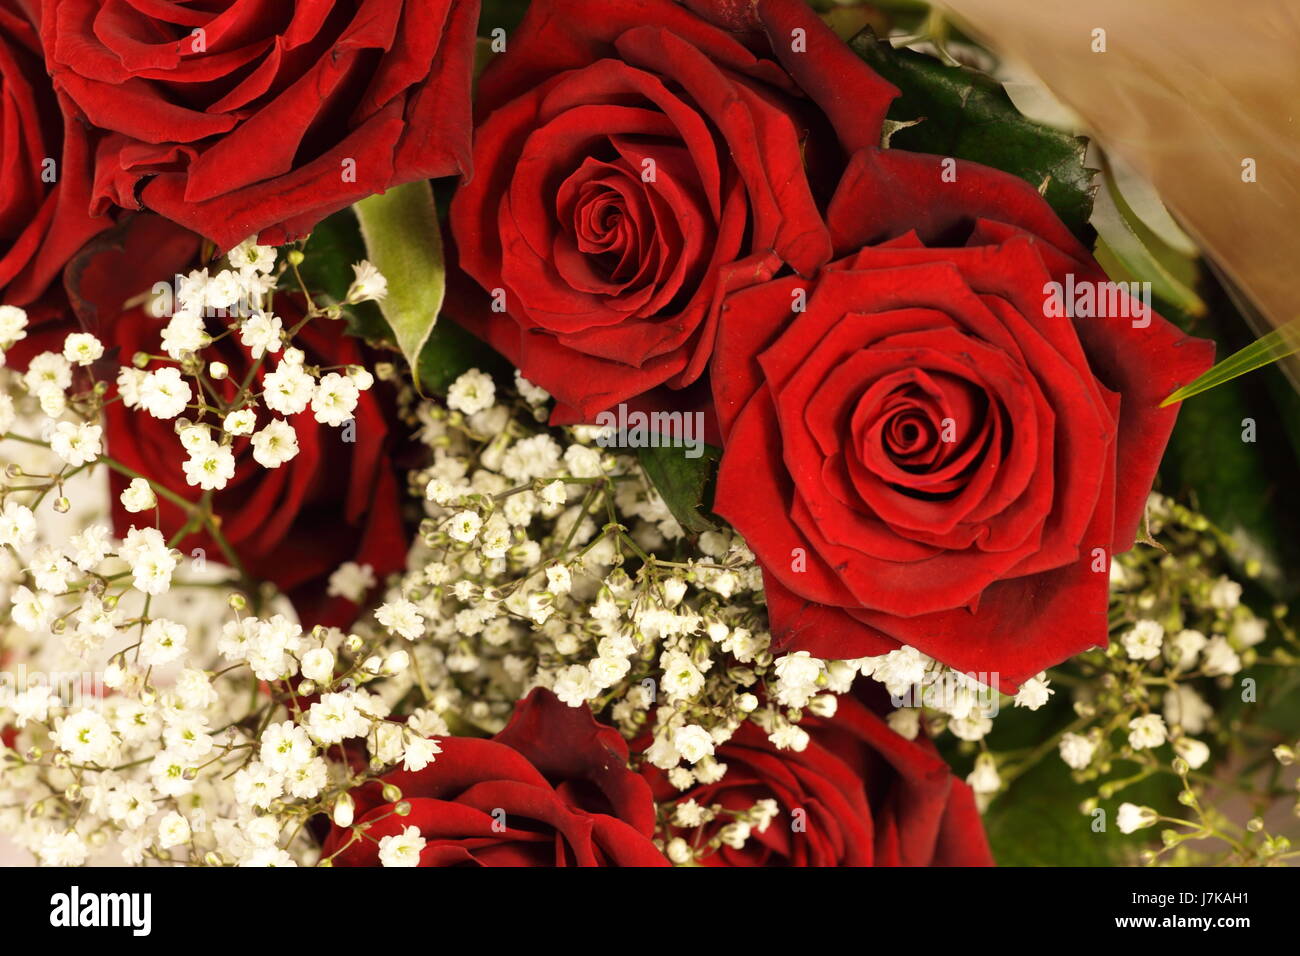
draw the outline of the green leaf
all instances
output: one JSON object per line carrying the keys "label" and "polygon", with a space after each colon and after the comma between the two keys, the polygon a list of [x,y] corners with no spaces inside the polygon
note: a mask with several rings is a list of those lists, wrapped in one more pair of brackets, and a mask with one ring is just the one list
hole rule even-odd
{"label": "green leaf", "polygon": [[924,123],[894,130],[889,147],[974,161],[1014,174],[1034,185],[1071,230],[1080,235],[1085,234],[1092,209],[1095,171],[1084,166],[1087,140],[1037,124],[1021,115],[996,79],[968,68],[947,66],[934,59],[906,49],[895,50],[887,43],[881,43],[869,29],[850,40],[851,48],[878,73],[902,91],[889,110],[890,119],[904,122],[924,117]]}
{"label": "green leaf", "polygon": [[1110,800],[1101,801],[1100,808],[1105,811],[1105,830],[1093,831],[1095,816],[1079,812],[1082,802],[1096,794],[1095,784],[1089,787],[1076,783],[1057,754],[1052,752],[1011,784],[1009,790],[995,799],[983,819],[996,863],[1000,866],[1097,866],[1136,865],[1140,851],[1158,844],[1158,829],[1126,835],[1120,832],[1115,820],[1119,805],[1124,801],[1153,806],[1170,815],[1177,815],[1176,779],[1171,776],[1152,778],[1126,788]]}
{"label": "green leaf", "polygon": [[1278,361],[1300,351],[1300,317],[1259,339],[1216,364],[1192,382],[1178,389],[1162,402],[1162,407],[1181,401],[1214,388],[1245,374]]}
{"label": "green leaf", "polygon": [[444,394],[460,375],[474,368],[490,374],[502,381],[509,381],[513,371],[509,363],[485,343],[451,320],[438,324],[432,331],[421,352],[417,368],[421,387],[429,393]]}
{"label": "green leaf", "polygon": [[713,483],[717,463],[721,455],[721,449],[705,444],[698,458],[687,458],[683,447],[642,447],[638,452],[640,463],[672,514],[688,533],[695,534],[716,529],[721,525],[710,516]]}
{"label": "green leaf", "polygon": [[1195,255],[1190,256],[1168,245],[1138,217],[1121,194],[1108,171],[1104,181],[1096,196],[1091,223],[1098,233],[1098,258],[1107,266],[1112,258],[1131,276],[1140,281],[1150,282],[1153,297],[1191,317],[1205,315],[1206,306],[1193,288],[1200,274]]}
{"label": "green leaf", "polygon": [[370,262],[388,279],[388,294],[380,303],[381,310],[411,368],[418,370],[421,352],[435,325],[445,295],[446,281],[440,230],[432,189],[428,181],[418,180],[363,199],[354,205]]}
{"label": "green leaf", "polygon": [[1196,258],[1199,254],[1199,250],[1195,243],[1182,229],[1173,218],[1154,187],[1145,179],[1114,153],[1106,156],[1107,180],[1121,204],[1131,210],[1134,220],[1149,229],[1165,246],[1187,258]]}

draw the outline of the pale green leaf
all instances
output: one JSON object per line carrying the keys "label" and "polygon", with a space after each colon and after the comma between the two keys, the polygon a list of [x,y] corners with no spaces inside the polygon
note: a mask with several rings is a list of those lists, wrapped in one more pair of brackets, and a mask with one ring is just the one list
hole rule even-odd
{"label": "pale green leaf", "polygon": [[418,368],[420,353],[435,325],[445,294],[445,270],[438,218],[429,181],[420,180],[366,198],[354,205],[370,262],[385,276],[388,282],[388,294],[379,304],[400,349],[413,370]]}
{"label": "pale green leaf", "polygon": [[1097,233],[1099,241],[1130,275],[1140,280],[1150,282],[1153,296],[1190,316],[1204,315],[1206,307],[1191,285],[1175,266],[1188,258],[1163,242],[1134,215],[1122,196],[1118,196],[1115,182],[1107,168],[1103,184],[1096,194],[1090,221]]}

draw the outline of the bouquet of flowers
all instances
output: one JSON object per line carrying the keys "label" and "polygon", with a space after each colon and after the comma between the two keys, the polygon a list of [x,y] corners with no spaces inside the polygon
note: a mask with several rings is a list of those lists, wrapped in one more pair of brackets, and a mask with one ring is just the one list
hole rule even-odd
{"label": "bouquet of flowers", "polygon": [[0,0],[3,184],[0,194],[0,850],[9,863],[223,866],[819,866],[1291,861],[1300,646],[1287,602],[1295,539],[1267,496],[1296,479],[1300,407],[1278,366],[1229,385],[1213,351],[1242,333],[1236,307],[1159,203],[1094,142],[1022,114],[994,55],[924,6],[768,0],[399,0],[174,4]]}

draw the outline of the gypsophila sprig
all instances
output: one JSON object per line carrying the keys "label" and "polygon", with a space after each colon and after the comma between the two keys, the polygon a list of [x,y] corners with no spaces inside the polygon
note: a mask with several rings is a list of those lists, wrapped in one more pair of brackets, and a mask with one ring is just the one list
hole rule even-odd
{"label": "gypsophila sprig", "polygon": [[[1095,792],[1080,808],[1092,820],[1098,812],[1114,814],[1114,826],[1134,839],[1133,855],[1150,864],[1276,864],[1295,858],[1286,834],[1262,826],[1262,814],[1275,805],[1289,806],[1300,818],[1300,796],[1281,782],[1279,772],[1215,777],[1209,772],[1212,759],[1246,754],[1261,743],[1272,746],[1279,771],[1294,742],[1292,737],[1255,723],[1294,683],[1300,648],[1285,606],[1274,606],[1262,617],[1243,600],[1246,592],[1233,567],[1244,567],[1247,579],[1259,569],[1252,561],[1231,562],[1238,546],[1203,516],[1155,492],[1148,499],[1146,521],[1156,543],[1120,555],[1111,563],[1111,643],[1108,649],[1089,651],[1049,673],[1071,687],[1072,719],[1028,754],[981,751],[969,781],[987,802],[1041,760],[1049,761]],[[1177,800],[1156,808],[1124,799],[1139,783],[1172,780]],[[1159,823],[1158,846],[1143,848],[1137,837]],[[1255,816],[1242,820],[1242,804]],[[980,759],[994,771],[981,770]]]}

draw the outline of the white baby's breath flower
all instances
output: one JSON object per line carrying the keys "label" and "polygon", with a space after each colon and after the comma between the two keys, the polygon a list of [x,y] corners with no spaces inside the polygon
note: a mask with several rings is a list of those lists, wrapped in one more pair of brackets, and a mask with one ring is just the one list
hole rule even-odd
{"label": "white baby's breath flower", "polygon": [[163,797],[177,797],[190,793],[194,787],[194,783],[188,772],[192,769],[191,763],[172,750],[164,749],[157,754],[149,765],[149,776],[154,787]]}
{"label": "white baby's breath flower", "polygon": [[1249,648],[1263,641],[1267,634],[1267,625],[1265,621],[1247,612],[1243,615],[1239,615],[1232,625],[1231,630],[1231,637],[1235,645],[1244,648]]}
{"label": "white baby's breath flower", "polygon": [[134,478],[121,494],[120,499],[125,510],[131,513],[138,513],[150,510],[157,506],[157,498],[148,480],[141,478]]}
{"label": "white baby's breath flower", "polygon": [[688,763],[695,764],[707,756],[712,756],[714,752],[714,742],[709,732],[699,725],[690,724],[677,729],[673,736],[673,746]]}
{"label": "white baby's breath flower", "polygon": [[13,714],[13,724],[18,729],[22,729],[29,721],[44,722],[47,718],[51,707],[58,704],[58,698],[52,694],[49,688],[42,685],[37,685],[15,694],[10,699],[7,705]]}
{"label": "white baby's breath flower", "polygon": [[332,371],[322,376],[312,396],[311,407],[315,419],[320,423],[337,427],[353,419],[360,392],[349,377]]}
{"label": "white baby's breath flower", "polygon": [[354,603],[361,603],[367,593],[377,583],[373,567],[369,564],[361,564],[349,561],[340,565],[331,575],[328,582],[327,592],[329,596],[340,596]]}
{"label": "white baby's breath flower", "polygon": [[76,365],[83,366],[89,366],[104,355],[104,344],[92,334],[86,333],[72,333],[65,338],[63,349],[63,355],[66,360]]}
{"label": "white baby's breath flower", "polygon": [[265,809],[283,793],[283,777],[258,761],[254,761],[246,767],[236,772],[233,779],[233,786],[235,797],[240,803]]}
{"label": "white baby's breath flower", "polygon": [[388,288],[387,280],[368,260],[363,260],[353,265],[354,273],[354,279],[346,295],[346,302],[351,303],[356,303],[381,300],[387,296]]}
{"label": "white baby's breath flower", "polygon": [[182,379],[179,369],[169,366],[146,374],[138,386],[137,397],[139,406],[153,416],[164,420],[174,418],[184,410],[193,397],[190,385]]}
{"label": "white baby's breath flower", "polygon": [[1209,597],[1211,606],[1224,610],[1232,610],[1238,606],[1243,589],[1241,584],[1225,577],[1221,577],[1216,580],[1211,589]]}
{"label": "white baby's breath flower", "polygon": [[264,399],[268,407],[282,415],[289,416],[297,414],[305,410],[312,399],[315,389],[315,383],[311,376],[298,364],[290,362],[287,349],[284,358],[274,371],[266,375],[263,380]]}
{"label": "white baby's breath flower", "polygon": [[524,378],[520,371],[515,370],[515,383],[517,391],[531,405],[540,405],[550,399],[550,393],[546,390]]}
{"label": "white baby's breath flower", "polygon": [[334,654],[327,648],[320,647],[310,650],[303,656],[301,664],[301,672],[304,677],[319,683],[327,683],[333,676],[335,661]]}
{"label": "white baby's breath flower", "polygon": [[171,576],[176,566],[176,553],[167,547],[161,533],[155,528],[140,528],[131,527],[119,550],[119,555],[131,566],[134,587],[148,594],[163,594],[170,588]]}
{"label": "white baby's breath flower", "polygon": [[34,852],[42,865],[53,867],[78,867],[84,864],[89,852],[89,847],[81,835],[74,830],[59,832],[51,830],[42,835]]}
{"label": "white baby's breath flower", "polygon": [[[77,567],[84,571],[92,570],[102,561],[112,549],[109,532],[105,526],[91,524],[70,538],[69,543],[70,548],[69,553]],[[3,542],[3,521],[0,519],[0,542]]]}
{"label": "white baby's breath flower", "polygon": [[420,863],[420,855],[427,843],[417,826],[406,826],[401,834],[384,836],[380,839],[378,853],[381,864],[385,867],[418,867]]}
{"label": "white baby's breath flower", "polygon": [[1139,621],[1123,635],[1122,642],[1129,659],[1143,661],[1152,660],[1160,655],[1164,637],[1164,627],[1154,620],[1144,619]]}
{"label": "white baby's breath flower", "polygon": [[887,715],[886,720],[890,727],[897,733],[907,739],[916,740],[920,730],[920,718],[921,712],[919,708],[899,708],[892,711]]}
{"label": "white baby's breath flower", "polygon": [[1206,763],[1210,756],[1210,749],[1205,743],[1190,737],[1181,737],[1173,742],[1173,750],[1187,762],[1188,766],[1193,770],[1198,769]]}
{"label": "white baby's breath flower", "polygon": [[210,427],[205,424],[188,424],[177,428],[177,434],[183,448],[188,452],[193,452],[213,441]]}
{"label": "white baby's breath flower", "polygon": [[1129,744],[1136,750],[1156,748],[1164,744],[1167,738],[1167,729],[1163,718],[1156,714],[1148,714],[1129,720]]}
{"label": "white baby's breath flower", "polygon": [[227,254],[227,260],[233,268],[241,271],[252,270],[264,274],[269,274],[274,268],[278,251],[272,246],[257,245],[255,237],[250,237],[232,248]]}
{"label": "white baby's breath flower", "polygon": [[1203,652],[1203,669],[1206,674],[1212,676],[1230,676],[1239,672],[1242,667],[1241,659],[1225,637],[1217,634],[1207,642]]}
{"label": "white baby's breath flower", "polygon": [[29,508],[10,499],[0,509],[0,545],[19,548],[33,541],[36,536],[36,524],[35,517]]}
{"label": "white baby's breath flower", "polygon": [[997,771],[996,763],[990,754],[981,753],[976,759],[973,771],[966,777],[966,782],[976,794],[992,794],[998,792],[1002,784],[1001,779]]}
{"label": "white baby's breath flower", "polygon": [[548,483],[540,490],[540,497],[543,504],[549,507],[557,508],[564,505],[567,500],[567,491],[565,485],[562,481],[556,480]]}
{"label": "white baby's breath flower", "polygon": [[1139,829],[1149,827],[1158,822],[1158,814],[1152,808],[1125,802],[1119,807],[1116,817],[1116,823],[1121,832],[1129,835]]}
{"label": "white baby's breath flower", "polygon": [[415,640],[423,635],[425,622],[416,605],[404,599],[384,603],[375,611],[375,616],[379,623],[390,631],[409,640]]}
{"label": "white baby's breath flower", "polygon": [[784,722],[769,734],[768,738],[774,747],[783,750],[790,750],[797,753],[802,752],[807,748],[810,742],[810,736],[804,729],[795,724]]}
{"label": "white baby's breath flower", "polygon": [[1178,727],[1190,734],[1200,734],[1206,727],[1207,723],[1214,713],[1213,709],[1188,683],[1177,683],[1166,692],[1163,701],[1163,710],[1164,716],[1169,725]]}
{"label": "white baby's breath flower", "polygon": [[50,386],[61,392],[72,385],[72,368],[68,360],[58,353],[46,351],[37,355],[30,360],[23,378],[28,391],[38,395],[44,386]]}
{"label": "white baby's breath flower", "polygon": [[126,366],[119,369],[116,380],[118,389],[124,405],[129,409],[139,407],[139,388],[150,373],[130,366]]}
{"label": "white baby's breath flower", "polygon": [[279,352],[283,343],[282,338],[283,328],[281,319],[272,313],[260,311],[244,320],[239,329],[240,341],[249,351],[254,360],[261,359],[265,354]]}
{"label": "white baby's breath flower", "polygon": [[1062,737],[1059,743],[1059,752],[1063,761],[1073,769],[1080,770],[1088,766],[1091,761],[1096,748],[1094,744],[1086,737],[1077,733],[1067,732]]}
{"label": "white baby's breath flower", "polygon": [[460,411],[467,415],[472,415],[491,407],[495,401],[495,384],[491,376],[475,368],[462,373],[449,388],[447,396],[447,404],[449,408]]}
{"label": "white baby's breath flower", "polygon": [[1050,686],[1044,671],[1023,683],[1017,692],[1014,699],[1014,705],[1033,711],[1038,709],[1046,703],[1054,692]]}
{"label": "white baby's breath flower", "polygon": [[178,659],[184,654],[188,635],[185,627],[181,624],[164,619],[159,618],[150,622],[144,629],[139,650],[141,663],[155,667],[167,664]]}
{"label": "white baby's breath flower", "polygon": [[204,490],[222,490],[234,475],[236,466],[232,450],[228,447],[209,440],[199,445],[190,451],[190,455],[182,467],[188,484],[195,485]]}
{"label": "white baby's breath flower", "polygon": [[56,738],[58,747],[70,756],[73,762],[106,765],[117,751],[117,741],[108,722],[96,709],[87,708],[72,713],[60,724]]}
{"label": "white baby's breath flower", "polygon": [[10,598],[12,619],[21,629],[34,633],[45,630],[49,624],[52,610],[50,597],[40,592],[34,592],[24,585],[15,589]]}
{"label": "white baby's breath flower", "polygon": [[222,427],[229,434],[235,436],[243,436],[252,434],[255,429],[257,418],[255,410],[245,407],[229,413],[224,419]]}
{"label": "white baby's breath flower", "polygon": [[482,520],[476,512],[466,510],[458,513],[452,517],[447,526],[449,536],[454,540],[464,543],[472,542],[477,536],[482,526]]}
{"label": "white baby's breath flower", "polygon": [[26,329],[28,321],[27,313],[21,307],[10,305],[0,305],[0,347],[7,348],[16,342],[26,338]]}
{"label": "white baby's breath flower", "polygon": [[263,733],[260,742],[259,758],[270,770],[280,773],[288,773],[298,766],[307,762],[313,755],[313,745],[306,731],[291,721],[287,720],[268,726]]}
{"label": "white baby's breath flower", "polygon": [[1208,639],[1204,633],[1198,630],[1190,629],[1184,629],[1173,638],[1172,643],[1175,653],[1175,662],[1179,667],[1186,668],[1193,664],[1197,656],[1207,644]]}
{"label": "white baby's breath flower", "polygon": [[251,441],[253,457],[258,463],[267,468],[276,468],[296,457],[300,450],[296,430],[283,419],[272,419],[265,427],[253,435]]}
{"label": "white baby's breath flower", "polygon": [[225,310],[238,303],[246,288],[238,273],[232,270],[226,269],[220,271],[209,279],[203,290],[204,303],[207,308],[215,310]]}
{"label": "white baby's breath flower", "polygon": [[42,412],[47,417],[51,419],[57,419],[65,413],[68,404],[66,395],[63,389],[52,383],[46,383],[39,386],[35,393]]}
{"label": "white baby's breath flower", "polygon": [[405,745],[402,756],[403,769],[408,772],[419,772],[435,761],[437,754],[441,753],[441,748],[435,740],[412,735],[408,735],[405,741]]}
{"label": "white baby's breath flower", "polygon": [[175,360],[180,361],[189,353],[197,352],[210,343],[202,316],[198,311],[183,309],[172,315],[161,333],[161,342],[164,353]]}
{"label": "white baby's breath flower", "polygon": [[189,842],[191,838],[191,828],[185,817],[175,811],[171,811],[160,820],[158,826],[158,840],[160,848],[167,849],[182,845]]}
{"label": "white baby's breath flower", "polygon": [[552,690],[561,701],[571,707],[580,707],[596,690],[589,668],[581,665],[572,665],[562,669],[556,676]]}

